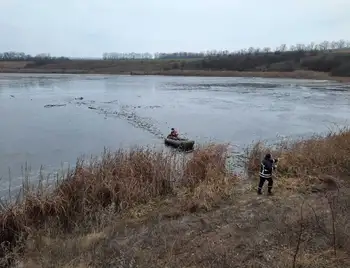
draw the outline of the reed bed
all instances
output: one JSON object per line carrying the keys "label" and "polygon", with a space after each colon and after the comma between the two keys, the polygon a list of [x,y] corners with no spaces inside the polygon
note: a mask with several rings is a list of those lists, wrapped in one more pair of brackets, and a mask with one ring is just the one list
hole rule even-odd
{"label": "reed bed", "polygon": [[291,141],[283,141],[273,147],[268,146],[262,142],[258,142],[252,145],[247,152],[247,159],[245,166],[249,174],[258,177],[259,165],[262,158],[267,152],[271,153],[273,157],[279,158],[278,167],[275,173],[275,178],[283,182],[284,186],[305,190],[305,186],[310,189],[313,185],[319,181],[325,181],[336,180],[347,176],[350,172],[350,129],[342,129],[339,131],[330,131],[326,136],[320,136],[316,135],[310,138]]}
{"label": "reed bed", "polygon": [[115,152],[105,151],[100,159],[93,159],[87,163],[79,159],[75,168],[65,176],[54,189],[46,190],[42,187],[38,191],[26,190],[21,202],[10,203],[1,211],[0,216],[1,231],[0,242],[4,249],[0,252],[3,258],[14,247],[18,248],[20,241],[24,241],[27,235],[49,226],[55,226],[56,229],[66,233],[72,232],[77,225],[83,226],[86,222],[90,224],[100,216],[99,212],[109,208],[113,208],[113,213],[120,213],[141,204],[145,204],[153,199],[169,196],[173,196],[180,192],[194,191],[202,183],[208,184],[213,183],[218,185],[225,180],[227,174],[225,165],[227,146],[208,145],[195,150],[191,156],[183,154],[159,151],[142,148],[136,148],[129,150],[119,150]]}
{"label": "reed bed", "polygon": [[[88,162],[78,161],[76,168],[51,190],[26,191],[23,200],[6,206],[1,215],[3,251],[4,260],[16,260],[24,267],[234,267],[350,267],[349,209],[350,195],[349,171],[350,131],[345,129],[340,131],[295,141],[284,141],[272,147],[262,142],[254,143],[247,151],[244,163],[253,181],[238,176],[227,170],[228,146],[210,144],[196,149],[193,153],[185,155],[139,148],[127,151],[105,152],[102,157]],[[261,158],[268,152],[280,159],[275,175],[274,196],[257,196],[255,192]],[[250,186],[254,182],[254,192]]]}

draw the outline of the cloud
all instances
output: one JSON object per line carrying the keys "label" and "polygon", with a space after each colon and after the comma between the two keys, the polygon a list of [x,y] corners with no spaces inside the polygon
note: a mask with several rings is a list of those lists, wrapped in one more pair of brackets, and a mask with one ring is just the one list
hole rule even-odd
{"label": "cloud", "polygon": [[113,0],[71,0],[51,1],[35,0],[31,1],[19,0],[1,1],[0,6],[2,13],[0,20],[0,51],[15,50],[35,54],[43,52],[50,52],[55,55],[80,56],[100,56],[105,51],[128,52],[134,51],[138,52],[175,51],[183,50],[188,51],[198,51],[208,49],[223,49],[234,50],[251,46],[258,47],[270,46],[275,47],[282,43],[292,44],[346,38],[350,24],[350,18],[347,14],[350,9],[350,1],[340,0],[327,1],[323,0],[293,1],[259,0],[193,0],[189,1],[181,0],[174,1],[166,0],[137,0],[131,1]]}

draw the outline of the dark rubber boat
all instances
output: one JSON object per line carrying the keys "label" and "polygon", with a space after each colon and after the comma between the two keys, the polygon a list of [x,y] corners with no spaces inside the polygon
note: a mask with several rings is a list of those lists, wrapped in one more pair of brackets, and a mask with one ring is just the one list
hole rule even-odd
{"label": "dark rubber boat", "polygon": [[180,139],[174,139],[167,137],[164,141],[166,145],[172,146],[172,147],[187,151],[192,150],[193,150],[194,144],[195,142],[192,140],[184,139],[178,138]]}

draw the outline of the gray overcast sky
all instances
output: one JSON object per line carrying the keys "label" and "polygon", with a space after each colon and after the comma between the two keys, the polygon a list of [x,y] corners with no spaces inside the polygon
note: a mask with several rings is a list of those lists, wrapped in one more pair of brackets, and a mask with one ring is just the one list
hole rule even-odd
{"label": "gray overcast sky", "polygon": [[32,54],[47,53],[54,55],[100,57],[103,52],[155,52],[198,51],[210,49],[220,49],[235,50],[252,46],[259,47],[269,46],[273,48],[282,43],[290,44],[315,42],[348,39],[350,32],[350,0],[296,0],[292,1],[272,0],[127,0],[0,0],[0,51],[21,51]]}

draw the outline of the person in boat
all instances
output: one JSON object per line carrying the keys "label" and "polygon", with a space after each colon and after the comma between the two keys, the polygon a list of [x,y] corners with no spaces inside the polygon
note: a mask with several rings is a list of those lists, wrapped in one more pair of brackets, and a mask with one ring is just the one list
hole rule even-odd
{"label": "person in boat", "polygon": [[260,165],[260,179],[257,193],[260,195],[262,194],[262,189],[264,184],[267,179],[268,182],[268,194],[270,195],[272,194],[273,180],[272,175],[272,171],[277,167],[276,163],[278,162],[278,159],[273,159],[270,153],[266,154],[263,160]]}
{"label": "person in boat", "polygon": [[177,131],[173,128],[171,128],[171,132],[168,136],[168,138],[173,139],[179,139],[179,136]]}

